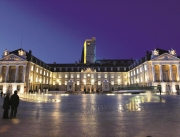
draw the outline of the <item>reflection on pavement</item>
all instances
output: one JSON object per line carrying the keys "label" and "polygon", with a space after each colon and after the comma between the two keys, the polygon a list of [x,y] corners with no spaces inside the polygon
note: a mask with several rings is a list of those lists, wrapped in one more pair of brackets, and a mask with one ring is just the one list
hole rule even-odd
{"label": "reflection on pavement", "polygon": [[62,101],[59,99],[53,99],[48,97],[52,96],[52,94],[18,94],[21,100],[24,101],[28,102],[41,103],[57,103]]}
{"label": "reflection on pavement", "polygon": [[142,107],[141,104],[146,103],[151,103],[149,102],[153,103],[162,102],[160,103],[165,103],[165,101],[162,97],[156,96],[136,96],[134,97],[133,97],[129,99],[129,103],[123,106],[121,104],[119,107],[120,111],[121,109],[122,111],[123,107],[129,111],[142,111]]}

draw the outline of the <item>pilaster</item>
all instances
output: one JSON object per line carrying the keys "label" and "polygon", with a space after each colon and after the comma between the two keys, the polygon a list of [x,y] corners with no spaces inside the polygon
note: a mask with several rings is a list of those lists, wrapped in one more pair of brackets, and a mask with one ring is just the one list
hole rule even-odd
{"label": "pilaster", "polygon": [[173,76],[172,69],[172,65],[169,65],[170,69],[170,76],[172,83],[173,81]]}
{"label": "pilaster", "polygon": [[7,82],[8,75],[9,69],[9,65],[7,65],[6,72],[5,82]]}
{"label": "pilaster", "polygon": [[162,65],[159,65],[160,71],[160,78],[161,82],[163,82],[163,78],[162,71]]}
{"label": "pilaster", "polygon": [[153,82],[155,82],[155,74],[154,65],[152,65],[152,69],[153,77]]}
{"label": "pilaster", "polygon": [[15,84],[17,82],[18,70],[18,65],[16,65],[16,69],[15,80]]}

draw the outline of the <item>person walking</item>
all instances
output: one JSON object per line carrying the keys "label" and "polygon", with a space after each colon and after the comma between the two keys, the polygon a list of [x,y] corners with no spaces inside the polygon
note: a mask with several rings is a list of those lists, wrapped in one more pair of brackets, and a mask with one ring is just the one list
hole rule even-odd
{"label": "person walking", "polygon": [[1,99],[3,95],[3,91],[1,89]]}
{"label": "person walking", "polygon": [[161,89],[159,88],[160,96],[161,94]]}
{"label": "person walking", "polygon": [[10,108],[10,104],[9,95],[11,94],[7,93],[6,97],[4,99],[3,107],[4,111],[3,115],[3,119],[8,119],[9,117],[8,116],[8,112]]}
{"label": "person walking", "polygon": [[14,93],[11,97],[10,102],[11,108],[11,112],[10,119],[15,118],[16,118],[17,110],[17,108],[19,104],[19,96],[17,95],[17,91],[14,91]]}

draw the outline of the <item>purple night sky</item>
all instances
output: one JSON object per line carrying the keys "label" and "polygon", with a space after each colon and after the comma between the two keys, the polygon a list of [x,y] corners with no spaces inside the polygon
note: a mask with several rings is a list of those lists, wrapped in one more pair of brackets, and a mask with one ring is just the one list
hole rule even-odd
{"label": "purple night sky", "polygon": [[1,55],[6,48],[11,51],[15,50],[21,47],[21,38],[23,33],[22,48],[28,51],[32,49],[32,54],[46,63],[51,63],[55,62],[60,63],[73,63],[81,58],[82,49],[85,39],[91,39],[92,37],[96,37],[96,59],[131,59],[129,58],[138,59],[144,56],[147,50],[151,51],[155,48],[161,48],[167,50],[171,49],[171,47],[176,50],[178,55],[180,55],[180,0],[89,0],[91,1],[85,0],[0,0],[0,53]]}

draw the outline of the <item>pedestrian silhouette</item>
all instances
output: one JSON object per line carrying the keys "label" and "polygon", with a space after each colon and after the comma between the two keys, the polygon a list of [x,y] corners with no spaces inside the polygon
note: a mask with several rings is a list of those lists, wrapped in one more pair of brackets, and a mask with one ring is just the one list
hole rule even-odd
{"label": "pedestrian silhouette", "polygon": [[161,96],[161,89],[159,89],[160,94]]}
{"label": "pedestrian silhouette", "polygon": [[1,99],[3,95],[3,91],[1,89]]}
{"label": "pedestrian silhouette", "polygon": [[8,116],[8,112],[10,108],[10,104],[9,95],[11,94],[7,93],[6,97],[4,99],[3,107],[4,111],[3,115],[3,119],[8,119],[9,117]]}
{"label": "pedestrian silhouette", "polygon": [[19,96],[17,95],[17,91],[14,91],[14,93],[11,97],[10,101],[11,109],[11,113],[10,118],[13,119],[11,118],[16,118],[17,110],[17,108],[19,104]]}

